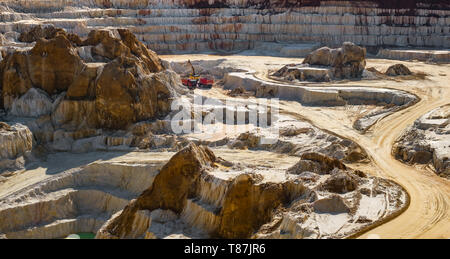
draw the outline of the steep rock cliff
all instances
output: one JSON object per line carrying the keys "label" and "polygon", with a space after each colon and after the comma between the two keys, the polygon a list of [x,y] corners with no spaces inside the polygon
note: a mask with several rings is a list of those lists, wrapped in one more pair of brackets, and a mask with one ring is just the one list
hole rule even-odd
{"label": "steep rock cliff", "polygon": [[0,19],[4,23],[0,25],[0,32],[23,31],[32,26],[37,21],[28,22],[23,20],[38,18],[46,23],[50,23],[81,35],[87,35],[91,29],[126,27],[153,50],[166,52],[175,51],[199,51],[212,49],[229,50],[239,50],[253,48],[262,42],[320,42],[327,45],[337,46],[348,40],[362,46],[431,47],[450,47],[449,15],[450,7],[449,1],[437,0],[432,1],[414,0],[392,1],[379,0],[353,1],[324,1],[314,0],[292,1],[242,0],[213,1],[209,0],[188,0],[128,1],[120,0],[98,1],[44,1],[40,0],[26,1],[14,1],[8,0],[1,4],[10,8],[2,12]]}
{"label": "steep rock cliff", "polygon": [[[378,178],[368,177],[364,173],[347,168],[337,160],[318,153],[305,154],[297,164],[287,171],[272,168],[267,171],[225,161],[217,157],[207,148],[191,144],[172,157],[155,178],[151,186],[122,210],[111,217],[97,232],[97,238],[144,238],[187,237],[250,238],[341,238],[369,225],[376,220],[384,218],[380,214],[368,215],[366,211],[374,209],[365,207],[372,202],[390,200],[385,209],[388,215],[405,205],[405,197],[403,191],[389,182]],[[306,161],[318,166],[316,172],[301,169]],[[386,186],[390,186],[391,192],[387,191]]]}
{"label": "steep rock cliff", "polygon": [[[159,209],[172,211],[178,214],[182,213],[192,197],[199,195],[207,190],[201,190],[200,183],[202,177],[208,177],[207,172],[217,165],[218,160],[209,148],[198,146],[192,143],[172,157],[156,177],[151,187],[142,193],[137,199],[132,201],[120,214],[115,216],[100,229],[98,237],[110,237],[126,238],[135,233],[133,224],[139,211],[146,210],[150,212]],[[289,200],[289,189],[282,184],[258,184],[260,176],[249,174],[244,174],[238,176],[229,183],[223,198],[222,206],[219,211],[215,212],[218,224],[211,229],[211,235],[226,238],[247,238],[264,223],[270,220],[273,209]]]}

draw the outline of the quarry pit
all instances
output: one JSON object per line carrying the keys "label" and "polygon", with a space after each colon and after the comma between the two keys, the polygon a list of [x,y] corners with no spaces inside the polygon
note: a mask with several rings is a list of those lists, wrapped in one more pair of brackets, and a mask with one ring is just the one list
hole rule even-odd
{"label": "quarry pit", "polygon": [[[61,1],[6,1],[0,4],[1,95],[0,114],[0,238],[65,238],[74,235],[101,238],[175,239],[182,238],[293,238],[300,239],[375,238],[449,238],[450,164],[449,140],[450,62],[448,20],[449,10],[444,6],[423,6],[416,10],[408,31],[395,25],[412,15],[406,12],[396,18],[380,11],[375,1],[364,1],[358,6],[321,1],[319,5],[266,7],[257,1],[216,6],[189,5],[181,1],[159,1],[154,5],[145,5],[139,1],[107,1],[103,5],[90,0],[63,6]],[[214,79],[212,89],[188,89],[181,81],[192,73],[187,61],[195,68],[195,75]],[[360,29],[369,25],[377,27],[377,32]],[[394,6],[385,12],[402,12]],[[353,14],[349,17],[340,15],[344,10]],[[331,29],[334,23],[340,30]]]}

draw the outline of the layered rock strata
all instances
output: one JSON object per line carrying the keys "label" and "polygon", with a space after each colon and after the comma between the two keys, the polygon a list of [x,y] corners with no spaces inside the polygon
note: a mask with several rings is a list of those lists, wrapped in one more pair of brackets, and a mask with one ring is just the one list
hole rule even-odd
{"label": "layered rock strata", "polygon": [[450,62],[450,49],[439,49],[435,50],[423,49],[380,49],[376,57],[388,59],[403,60],[411,60],[428,61],[440,63],[446,63]]}
{"label": "layered rock strata", "polygon": [[61,238],[73,233],[84,232],[95,233],[110,216],[121,209],[132,199],[136,197],[151,183],[163,164],[157,161],[147,163],[138,163],[132,164],[117,162],[99,162],[90,164],[81,168],[74,168],[57,174],[35,184],[2,198],[0,202],[0,214],[2,219],[0,223],[0,233],[4,234],[6,238]]}
{"label": "layered rock strata", "polygon": [[[142,137],[153,129],[157,131],[168,126],[157,121],[169,114],[172,100],[182,92],[180,79],[174,72],[165,68],[157,55],[146,47],[127,29],[111,30],[94,30],[84,39],[53,26],[37,26],[20,35],[21,40],[32,43],[31,48],[12,49],[5,53],[0,65],[0,103],[1,119],[11,124],[18,123],[23,124],[35,144],[49,151],[70,151],[80,153],[95,150],[107,150],[133,146],[138,147]],[[146,121],[148,130],[142,132],[140,121]],[[15,146],[6,141],[1,144],[8,145],[11,149]],[[26,149],[31,149],[31,143]]]}
{"label": "layered rock strata", "polygon": [[270,82],[259,79],[251,72],[233,72],[226,75],[224,79],[224,89],[233,89],[241,87],[247,91],[251,91],[257,97],[271,98],[274,97],[286,100],[297,101],[304,105],[323,106],[357,105],[364,104],[373,104],[386,107],[370,113],[360,118],[355,121],[353,127],[363,133],[369,129],[376,121],[383,118],[396,111],[414,104],[419,100],[416,96],[399,90],[370,88],[366,87],[349,87],[329,86],[325,87],[317,86],[305,86]]}
{"label": "layered rock strata", "polygon": [[23,158],[30,154],[33,146],[33,137],[31,131],[25,126],[21,124],[15,124],[11,126],[4,122],[0,122],[0,172],[3,172],[5,170],[12,170],[17,169],[22,167],[25,161]]}
{"label": "layered rock strata", "polygon": [[[216,157],[209,149],[191,144],[171,158],[156,177],[152,185],[137,198],[129,203],[122,211],[117,213],[103,225],[97,234],[97,238],[165,238],[180,235],[184,237],[257,238],[275,237],[306,238],[340,238],[356,232],[383,218],[377,209],[384,210],[387,216],[403,207],[408,200],[402,189],[390,182],[367,176],[363,173],[349,169],[338,160],[316,153],[305,153],[299,162],[286,172],[275,169],[247,168],[228,163]],[[389,205],[367,210],[372,202],[384,202],[389,199]],[[223,171],[224,166],[229,168]]]}
{"label": "layered rock strata", "polygon": [[344,42],[341,48],[331,49],[327,47],[320,48],[308,54],[300,65],[288,65],[275,72],[272,76],[282,77],[288,80],[313,81],[323,82],[324,81],[330,81],[334,79],[355,78],[359,78],[362,76],[366,63],[365,59],[366,53],[366,49],[349,42]]}
{"label": "layered rock strata", "polygon": [[276,1],[205,1],[176,1],[162,0],[149,2],[141,0],[131,2],[122,0],[98,1],[45,1],[41,0],[25,1],[2,1],[2,8],[0,32],[14,36],[14,32],[21,33],[37,23],[50,23],[76,33],[87,35],[90,30],[111,27],[127,27],[152,49],[161,52],[218,50],[234,51],[254,48],[261,42],[283,42],[287,43],[320,42],[327,45],[336,46],[348,41],[365,46],[425,47],[446,48],[450,47],[449,17],[449,4],[445,1],[365,1]]}
{"label": "layered rock strata", "polygon": [[31,31],[21,35],[22,39],[36,42],[33,48],[27,51],[16,51],[6,56],[0,64],[3,108],[14,115],[28,117],[38,117],[42,115],[50,115],[55,126],[59,128],[77,128],[81,127],[96,128],[122,129],[137,121],[145,120],[166,115],[170,106],[170,98],[174,96],[174,90],[166,78],[171,75],[162,67],[161,62],[155,53],[149,50],[128,30],[117,30],[115,35],[110,31],[100,30],[91,32],[86,40],[82,41],[75,34],[67,34],[64,30],[47,27],[36,27]]}

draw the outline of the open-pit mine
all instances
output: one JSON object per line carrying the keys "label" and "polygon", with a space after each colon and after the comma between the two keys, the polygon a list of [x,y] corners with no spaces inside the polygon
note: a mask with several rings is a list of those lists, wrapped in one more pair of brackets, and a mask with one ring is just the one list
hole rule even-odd
{"label": "open-pit mine", "polygon": [[202,0],[1,0],[0,5],[0,239],[47,239],[70,238],[125,239],[251,239],[450,238],[450,5],[449,1],[401,0],[330,1]]}

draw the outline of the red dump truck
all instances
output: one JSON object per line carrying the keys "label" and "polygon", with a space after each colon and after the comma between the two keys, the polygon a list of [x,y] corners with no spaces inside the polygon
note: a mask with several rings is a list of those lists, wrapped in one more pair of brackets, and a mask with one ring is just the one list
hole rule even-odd
{"label": "red dump truck", "polygon": [[205,77],[201,77],[195,74],[195,70],[193,66],[190,61],[190,60],[187,61],[188,65],[190,65],[192,72],[189,76],[188,78],[182,78],[182,84],[186,86],[190,89],[201,88],[210,89],[214,83],[214,80]]}

